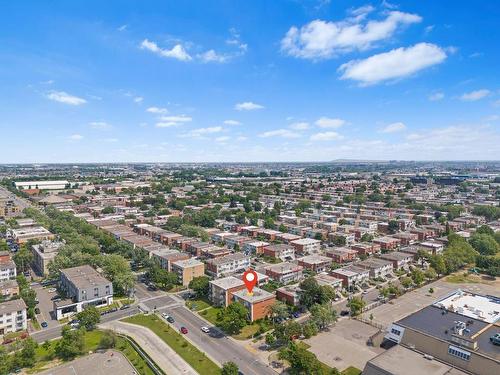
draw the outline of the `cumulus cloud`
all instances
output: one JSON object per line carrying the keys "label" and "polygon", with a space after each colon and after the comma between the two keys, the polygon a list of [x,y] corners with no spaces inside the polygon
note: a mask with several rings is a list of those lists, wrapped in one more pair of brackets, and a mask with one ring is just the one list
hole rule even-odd
{"label": "cumulus cloud", "polygon": [[394,35],[397,30],[403,26],[421,22],[422,18],[418,15],[397,11],[389,11],[383,20],[375,20],[365,21],[366,15],[374,8],[367,6],[353,11],[352,17],[336,22],[315,20],[299,28],[295,26],[291,27],[281,42],[281,50],[291,56],[307,59],[319,59],[330,58],[338,54],[354,50],[365,50],[371,48],[378,42],[388,39]]}
{"label": "cumulus cloud", "polygon": [[436,92],[431,94],[430,94],[428,98],[431,101],[437,101],[441,100],[445,97],[444,93],[440,92]]}
{"label": "cumulus cloud", "polygon": [[85,99],[69,94],[63,91],[51,91],[47,93],[46,97],[51,100],[62,103],[76,106],[81,105],[87,103]]}
{"label": "cumulus cloud", "polygon": [[314,123],[318,126],[322,128],[339,128],[347,123],[346,122],[346,121],[342,119],[336,118],[321,117]]}
{"label": "cumulus cloud", "polygon": [[146,109],[146,113],[147,112],[155,114],[163,114],[168,113],[168,110],[166,108],[154,107],[150,107]]}
{"label": "cumulus cloud", "polygon": [[487,89],[479,89],[481,90],[477,90],[467,93],[465,93],[459,98],[463,101],[476,101],[486,97],[487,96],[491,94],[491,91]]}
{"label": "cumulus cloud", "polygon": [[168,58],[173,58],[182,61],[188,61],[192,60],[192,58],[181,44],[177,44],[171,49],[164,49],[160,47],[154,42],[147,40],[149,39],[144,39],[139,47],[142,49],[148,50],[160,56]]}
{"label": "cumulus cloud", "polygon": [[226,120],[223,122],[225,125],[234,126],[241,125],[241,122],[240,122],[236,120]]}
{"label": "cumulus cloud", "polygon": [[198,55],[198,56],[201,60],[202,61],[207,63],[210,62],[215,62],[222,63],[227,62],[230,57],[229,55],[217,53],[215,50],[211,49],[203,53]]}
{"label": "cumulus cloud", "polygon": [[291,124],[289,127],[294,130],[305,130],[309,129],[310,126],[308,122],[298,122]]}
{"label": "cumulus cloud", "polygon": [[388,52],[377,54],[362,60],[353,60],[342,65],[339,69],[342,74],[341,79],[348,79],[358,81],[362,85],[372,85],[384,81],[402,78],[413,74],[424,69],[443,62],[447,56],[444,50],[436,45],[428,43],[419,43],[411,47],[394,49]]}
{"label": "cumulus cloud", "polygon": [[294,132],[287,129],[279,129],[275,130],[269,131],[259,134],[259,137],[264,138],[278,137],[287,138],[299,138],[301,134]]}
{"label": "cumulus cloud", "polygon": [[388,125],[381,130],[382,133],[393,133],[402,131],[406,129],[406,125],[404,123],[400,122],[396,122]]}
{"label": "cumulus cloud", "polygon": [[188,132],[181,135],[179,136],[185,138],[189,137],[196,138],[210,134],[219,133],[223,131],[223,127],[219,126],[215,126],[211,127],[201,128],[194,129]]}
{"label": "cumulus cloud", "polygon": [[257,104],[253,102],[250,101],[248,102],[237,103],[235,106],[235,109],[239,111],[248,111],[262,109],[265,107],[263,105]]}
{"label": "cumulus cloud", "polygon": [[327,141],[340,140],[345,138],[336,132],[330,131],[326,131],[328,132],[322,132],[311,135],[310,140],[313,141]]}
{"label": "cumulus cloud", "polygon": [[183,115],[175,115],[171,116],[162,116],[159,118],[159,122],[156,123],[156,127],[163,128],[175,127],[180,125],[184,123],[191,122],[192,120],[193,119],[189,116]]}

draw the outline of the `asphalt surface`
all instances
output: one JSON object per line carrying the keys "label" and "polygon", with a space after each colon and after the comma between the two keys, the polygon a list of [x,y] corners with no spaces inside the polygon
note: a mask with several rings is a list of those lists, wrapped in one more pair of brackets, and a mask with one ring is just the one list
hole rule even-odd
{"label": "asphalt surface", "polygon": [[[259,361],[258,357],[243,347],[241,343],[236,343],[217,329],[183,306],[178,306],[171,308],[164,308],[159,310],[161,313],[165,311],[175,319],[173,326],[179,330],[182,325],[188,329],[187,339],[188,339],[201,350],[214,360],[222,364],[228,361],[232,361],[236,363],[243,374],[248,375],[276,374],[273,369]],[[202,326],[208,326],[212,331],[208,334],[201,331]]]}

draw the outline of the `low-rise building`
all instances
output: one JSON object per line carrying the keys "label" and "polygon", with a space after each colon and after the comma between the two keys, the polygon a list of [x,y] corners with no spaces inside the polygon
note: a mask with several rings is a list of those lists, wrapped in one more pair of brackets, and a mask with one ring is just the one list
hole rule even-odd
{"label": "low-rise building", "polygon": [[27,307],[23,299],[16,299],[0,303],[0,337],[8,333],[27,329]]}
{"label": "low-rise building", "polygon": [[305,255],[314,254],[320,252],[321,246],[321,241],[315,239],[307,238],[304,238],[296,240],[290,242],[291,245],[294,246],[296,253],[301,255]]}
{"label": "low-rise building", "polygon": [[35,271],[41,276],[45,276],[49,273],[48,266],[51,261],[55,258],[58,253],[59,249],[64,245],[64,242],[56,241],[51,241],[45,240],[38,244],[34,244],[31,249],[32,249],[33,259],[33,267]]}
{"label": "low-rise building", "polygon": [[192,279],[196,277],[200,277],[204,275],[205,271],[205,267],[204,263],[200,261],[193,258],[188,259],[175,261],[171,265],[171,271],[177,274],[179,283],[182,285],[187,286]]}
{"label": "low-rise building", "polygon": [[54,309],[57,320],[67,317],[80,312],[88,306],[93,306],[100,307],[109,305],[113,303],[113,286],[111,282],[97,272],[95,269],[88,265],[84,265],[70,268],[62,269],[59,285],[62,292],[66,295],[67,299],[56,302],[54,302]]}
{"label": "low-rise building", "polygon": [[22,244],[27,242],[30,240],[37,240],[41,241],[46,240],[53,240],[56,236],[43,227],[39,226],[33,226],[31,227],[22,227],[17,229],[13,229],[12,232],[13,237],[18,244]]}
{"label": "low-rise building", "polygon": [[276,297],[278,300],[293,306],[298,306],[300,302],[300,289],[298,285],[288,285],[281,287],[276,290]]}
{"label": "low-rise building", "polygon": [[332,263],[332,259],[331,258],[319,255],[309,255],[298,259],[298,264],[306,269],[317,273],[322,272],[328,271]]}
{"label": "low-rise building", "polygon": [[271,258],[279,259],[283,261],[290,261],[295,259],[295,249],[292,245],[284,244],[278,244],[274,245],[268,245],[263,248],[263,252],[264,256],[273,257]]}
{"label": "low-rise building", "polygon": [[2,281],[16,278],[17,274],[16,266],[13,260],[12,261],[10,257],[5,260],[0,261],[0,281]]}
{"label": "low-rise building", "polygon": [[301,280],[302,278],[303,267],[299,265],[289,262],[285,262],[270,266],[266,268],[266,275],[270,277],[273,280],[281,283],[288,284],[288,283]]}
{"label": "low-rise building", "polygon": [[392,262],[394,270],[403,269],[408,269],[409,265],[411,264],[413,259],[413,255],[408,253],[402,252],[393,252],[391,253],[381,254],[379,258]]}
{"label": "low-rise building", "polygon": [[335,289],[339,289],[342,288],[342,280],[333,276],[326,274],[322,273],[322,274],[315,275],[314,278],[320,286],[329,286]]}
{"label": "low-rise building", "polygon": [[330,258],[333,262],[341,264],[344,263],[353,261],[357,258],[358,252],[355,250],[348,248],[343,247],[340,247],[336,248],[331,248],[327,249],[325,255]]}
{"label": "low-rise building", "polygon": [[224,276],[228,276],[238,272],[242,272],[250,268],[251,260],[249,256],[242,253],[234,253],[219,258],[211,259],[206,262],[206,273],[216,278]]}
{"label": "low-rise building", "polygon": [[343,283],[344,288],[350,289],[365,282],[369,280],[369,270],[359,267],[353,265],[349,265],[332,271],[331,275],[342,280],[342,285]]}
{"label": "low-rise building", "polygon": [[244,283],[241,279],[231,276],[223,278],[214,280],[209,282],[209,298],[212,303],[216,306],[221,306],[226,307],[230,304],[232,297],[232,293],[240,290],[247,289]]}
{"label": "low-rise building", "polygon": [[393,273],[394,269],[393,266],[393,262],[385,260],[376,258],[369,258],[362,261],[357,262],[353,265],[369,270],[370,276],[372,278],[377,278],[381,277],[384,278]]}
{"label": "low-rise building", "polygon": [[190,255],[173,249],[166,248],[159,250],[155,250],[151,252],[151,258],[157,262],[160,266],[162,268],[170,272],[172,269],[172,263],[177,261],[190,259]]}
{"label": "low-rise building", "polygon": [[10,298],[19,295],[19,287],[17,282],[14,278],[13,280],[6,280],[0,281],[0,296],[2,296],[5,298]]}
{"label": "low-rise building", "polygon": [[249,320],[253,322],[253,321],[264,318],[270,314],[270,307],[275,303],[276,299],[275,295],[264,290],[259,288],[255,287],[251,294],[246,290],[240,290],[232,293],[233,298],[233,302],[238,302],[242,304],[248,310],[249,314]]}
{"label": "low-rise building", "polygon": [[374,243],[357,243],[351,245],[350,248],[357,251],[359,255],[370,255],[380,253],[381,249],[379,244]]}
{"label": "low-rise building", "polygon": [[269,245],[269,243],[262,241],[253,241],[249,242],[245,242],[243,246],[243,252],[246,254],[252,254],[259,255],[263,253],[265,247]]}
{"label": "low-rise building", "polygon": [[396,250],[399,246],[401,242],[401,240],[393,237],[385,236],[383,237],[379,237],[374,239],[373,242],[379,245],[380,245],[382,251],[385,252],[392,251]]}

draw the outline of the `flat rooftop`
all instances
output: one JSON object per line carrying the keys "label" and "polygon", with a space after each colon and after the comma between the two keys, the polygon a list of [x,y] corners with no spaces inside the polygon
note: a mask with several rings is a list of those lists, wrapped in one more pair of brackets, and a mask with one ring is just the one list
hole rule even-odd
{"label": "flat rooftop", "polygon": [[448,310],[452,310],[462,315],[489,323],[496,323],[500,318],[500,297],[496,297],[487,295],[478,295],[467,291],[457,290],[456,292],[432,304],[437,307],[443,307]]}
{"label": "flat rooftop", "polygon": [[275,298],[275,295],[259,288],[255,287],[251,295],[249,295],[248,291],[245,289],[238,291],[233,293],[233,295],[242,300],[252,304],[255,303],[263,301],[271,298]]}
{"label": "flat rooftop", "polygon": [[219,287],[225,290],[236,287],[245,286],[244,282],[240,279],[232,276],[228,276],[230,277],[227,277],[211,281],[210,282],[210,283]]}
{"label": "flat rooftop", "polygon": [[78,289],[86,289],[100,285],[110,284],[111,282],[104,277],[99,274],[95,269],[88,265],[84,265],[71,268],[60,270]]}

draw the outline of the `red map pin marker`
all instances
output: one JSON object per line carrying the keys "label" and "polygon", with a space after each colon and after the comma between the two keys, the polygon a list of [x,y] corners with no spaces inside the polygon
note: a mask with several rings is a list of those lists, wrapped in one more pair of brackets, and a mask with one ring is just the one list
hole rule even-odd
{"label": "red map pin marker", "polygon": [[248,291],[248,294],[251,295],[253,289],[257,282],[257,276],[256,272],[251,269],[248,269],[243,275],[243,281],[245,284]]}

